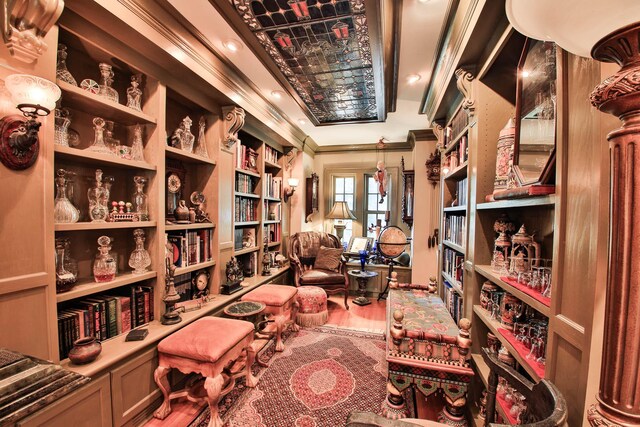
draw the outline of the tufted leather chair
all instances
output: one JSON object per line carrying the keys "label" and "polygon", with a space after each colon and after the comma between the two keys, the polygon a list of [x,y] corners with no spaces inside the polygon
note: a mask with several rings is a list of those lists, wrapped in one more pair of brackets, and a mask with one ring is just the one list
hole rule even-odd
{"label": "tufted leather chair", "polygon": [[347,275],[346,258],[342,257],[342,261],[338,272],[321,269],[314,269],[313,267],[317,253],[321,246],[336,248],[342,247],[338,238],[334,235],[322,232],[309,231],[296,233],[290,237],[290,259],[291,265],[294,271],[295,283],[297,287],[306,285],[319,287],[325,290],[327,294],[334,294],[344,292],[344,303],[346,310],[350,309],[347,302],[349,281]]}

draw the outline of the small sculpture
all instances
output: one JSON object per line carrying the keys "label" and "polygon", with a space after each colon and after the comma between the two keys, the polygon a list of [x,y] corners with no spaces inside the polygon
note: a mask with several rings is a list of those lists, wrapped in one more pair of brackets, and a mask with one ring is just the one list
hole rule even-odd
{"label": "small sculpture", "polygon": [[206,121],[205,117],[201,116],[199,120],[199,131],[197,143],[194,149],[194,154],[207,158],[209,157],[208,154],[205,135]]}
{"label": "small sculpture", "polygon": [[243,275],[242,271],[239,266],[236,258],[232,257],[230,261],[227,262],[226,267],[226,278],[228,283],[240,283],[243,279]]}
{"label": "small sculpture", "polygon": [[266,238],[265,240],[264,249],[262,261],[262,271],[261,275],[264,276],[270,276],[271,274],[270,267],[271,269],[271,257],[268,248],[268,244]]}
{"label": "small sculpture", "polygon": [[178,323],[182,320],[178,312],[175,308],[175,304],[180,300],[180,295],[176,292],[174,279],[176,267],[173,263],[173,245],[168,241],[165,247],[165,264],[166,268],[165,285],[165,294],[162,301],[165,303],[165,312],[160,320],[163,325],[168,325]]}
{"label": "small sculpture", "polygon": [[186,203],[184,200],[180,200],[178,206],[174,211],[174,216],[176,220],[176,223],[181,224],[188,224],[189,222],[189,210],[186,205]]}
{"label": "small sculpture", "polygon": [[379,203],[384,203],[384,197],[386,197],[388,184],[388,174],[385,168],[384,161],[378,161],[376,167],[377,170],[374,174],[374,179],[378,184],[378,190],[381,197],[380,198]]}
{"label": "small sculpture", "polygon": [[141,100],[142,92],[138,86],[140,85],[142,77],[140,74],[135,74],[131,76],[131,86],[127,90],[127,107],[131,108],[138,111],[141,111]]}
{"label": "small sculpture", "polygon": [[209,216],[204,210],[204,206],[206,201],[206,199],[203,193],[198,191],[194,191],[190,196],[190,201],[194,206],[195,214],[195,218],[194,222],[199,223],[211,223]]}
{"label": "small sculpture", "polygon": [[170,139],[170,145],[177,148],[184,150],[190,153],[193,151],[193,148],[195,137],[191,132],[192,120],[187,115],[182,121],[179,126],[174,132]]}

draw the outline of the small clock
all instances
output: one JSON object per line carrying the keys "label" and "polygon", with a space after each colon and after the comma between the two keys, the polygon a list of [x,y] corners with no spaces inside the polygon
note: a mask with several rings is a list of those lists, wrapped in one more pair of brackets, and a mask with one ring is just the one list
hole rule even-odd
{"label": "small clock", "polygon": [[194,299],[205,297],[209,294],[209,289],[210,275],[209,271],[205,270],[199,270],[192,278],[192,284],[194,288],[193,300]]}
{"label": "small clock", "polygon": [[181,182],[180,178],[177,174],[173,173],[169,175],[167,182],[167,188],[169,192],[174,193],[178,193],[181,187]]}

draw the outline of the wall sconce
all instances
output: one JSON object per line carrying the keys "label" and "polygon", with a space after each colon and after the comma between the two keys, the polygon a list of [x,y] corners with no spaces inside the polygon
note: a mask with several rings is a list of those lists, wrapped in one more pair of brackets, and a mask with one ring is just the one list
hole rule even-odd
{"label": "wall sconce", "polygon": [[284,193],[284,199],[285,203],[287,202],[290,197],[294,194],[295,190],[299,183],[299,180],[296,178],[289,178],[287,181],[289,187],[285,188]]}
{"label": "wall sconce", "polygon": [[39,146],[38,133],[41,123],[37,121],[37,117],[47,116],[56,106],[56,101],[61,97],[61,92],[58,86],[50,81],[36,76],[21,74],[12,74],[5,79],[5,86],[11,95],[12,101],[25,117],[14,115],[5,116],[0,121],[0,161],[7,167],[14,170],[21,170],[26,169],[33,165],[39,154]]}

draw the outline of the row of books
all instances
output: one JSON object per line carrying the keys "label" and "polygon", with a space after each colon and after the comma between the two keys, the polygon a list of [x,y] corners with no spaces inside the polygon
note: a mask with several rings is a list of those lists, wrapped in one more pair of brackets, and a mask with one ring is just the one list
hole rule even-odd
{"label": "row of books", "polygon": [[249,170],[257,173],[257,165],[250,163],[250,158],[257,159],[257,153],[252,148],[242,144],[238,143],[236,146],[236,168],[241,169]]}
{"label": "row of books", "polygon": [[281,242],[281,224],[275,223],[277,224],[268,224],[264,225],[264,235],[269,243],[276,242]]}
{"label": "row of books", "polygon": [[444,144],[445,150],[453,140],[455,138],[460,134],[469,123],[469,116],[465,112],[461,110],[456,115],[448,126],[444,130]]}
{"label": "row of books", "polygon": [[464,246],[463,240],[465,235],[466,229],[466,217],[463,215],[446,215],[444,222],[444,240],[446,240],[461,246]]}
{"label": "row of books", "polygon": [[278,220],[278,221],[282,219],[282,205],[280,202],[276,202],[265,200],[264,199],[263,204],[264,220]]}
{"label": "row of books", "polygon": [[173,249],[173,262],[176,267],[185,267],[213,260],[212,247],[213,249],[213,230],[209,229],[203,230],[188,230],[171,232],[166,234],[166,241],[170,243]]}
{"label": "row of books", "polygon": [[256,246],[256,227],[244,227],[242,228],[236,228],[234,231],[234,250],[238,251],[244,249],[250,248]]}
{"label": "row of books", "polygon": [[449,283],[445,279],[444,286],[444,303],[456,324],[458,323],[463,314],[463,298],[458,293],[454,291]]}
{"label": "row of books", "polygon": [[273,177],[273,174],[269,173],[264,173],[264,182],[263,187],[264,193],[263,193],[265,197],[269,197],[281,199],[282,195],[282,177]]}
{"label": "row of books", "polygon": [[451,249],[446,246],[443,251],[443,271],[450,276],[453,280],[457,281],[461,288],[463,288],[463,272],[464,256],[458,252]]}
{"label": "row of books", "polygon": [[253,199],[242,198],[240,197],[235,197],[235,222],[258,221],[257,210],[257,201]]}
{"label": "row of books", "polygon": [[456,149],[449,153],[445,161],[445,165],[448,165],[450,172],[466,162],[468,158],[468,138],[465,134],[460,140]]}
{"label": "row of books", "polygon": [[247,254],[241,255],[236,257],[238,261],[239,265],[243,272],[245,278],[253,276],[257,274],[258,268],[258,252],[252,252]]}
{"label": "row of books", "polygon": [[122,290],[120,295],[98,295],[75,301],[71,306],[58,312],[58,336],[60,359],[68,358],[69,351],[73,348],[73,343],[81,338],[94,336],[99,342],[119,335],[154,320],[154,290],[152,286],[131,286]]}
{"label": "row of books", "polygon": [[279,152],[273,148],[267,145],[265,145],[265,160],[276,164],[278,163]]}
{"label": "row of books", "polygon": [[237,173],[236,176],[235,188],[237,192],[249,193],[253,193],[254,189],[254,185],[253,180],[256,179],[246,174]]}
{"label": "row of books", "polygon": [[454,206],[467,206],[468,182],[468,178],[464,178],[456,183],[456,197],[455,195],[456,201]]}

